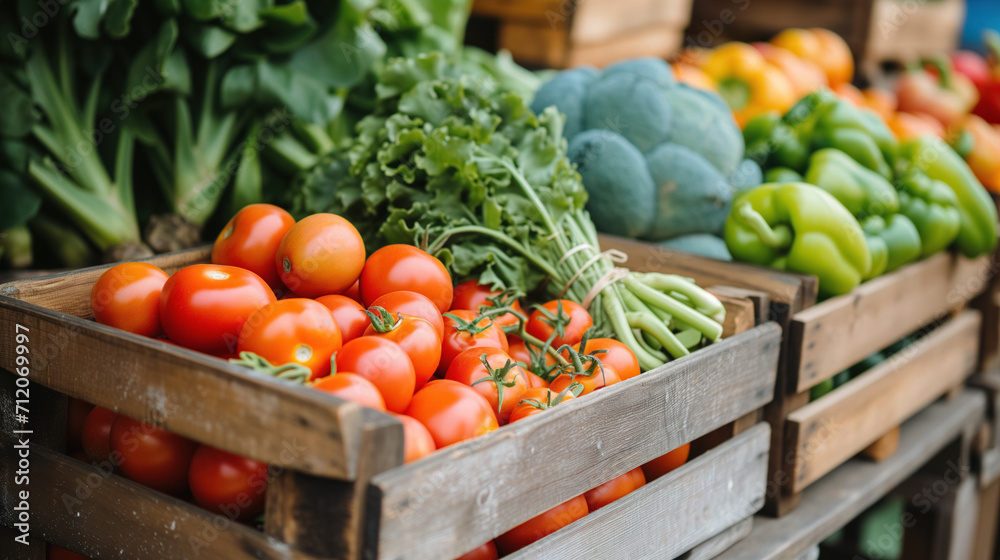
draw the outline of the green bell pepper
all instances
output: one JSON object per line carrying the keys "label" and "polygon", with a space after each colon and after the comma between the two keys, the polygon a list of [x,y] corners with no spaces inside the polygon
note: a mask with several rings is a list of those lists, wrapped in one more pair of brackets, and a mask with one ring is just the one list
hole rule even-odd
{"label": "green bell pepper", "polygon": [[902,176],[913,170],[920,171],[930,178],[948,185],[955,194],[960,218],[960,225],[956,240],[956,247],[969,258],[992,252],[997,247],[997,222],[998,218],[996,208],[988,194],[973,174],[966,163],[942,140],[929,135],[900,144],[898,159]]}
{"label": "green bell pepper", "polygon": [[866,231],[865,236],[866,242],[871,258],[871,265],[867,272],[863,275],[862,280],[866,281],[881,275],[886,271],[888,264],[888,257],[889,253],[888,246],[885,240],[876,235],[869,235]]}
{"label": "green bell pepper", "polygon": [[886,250],[886,264],[883,272],[891,272],[908,263],[918,259],[921,255],[921,239],[918,231],[914,224],[903,214],[895,214],[887,217],[873,216],[867,219],[862,226],[867,238],[878,240],[884,243]]}
{"label": "green bell pepper", "polygon": [[[873,113],[857,108],[845,100],[836,99],[828,104],[820,106],[817,110],[818,114],[811,135],[811,144],[814,149],[830,147],[839,149],[862,165],[887,179],[892,179],[892,168],[889,163],[893,158],[897,145],[895,138],[885,124]],[[830,95],[827,91],[809,95]]]}
{"label": "green bell pepper", "polygon": [[945,183],[932,179],[920,171],[913,170],[898,178],[897,182],[900,204],[900,213],[907,216],[915,226],[920,235],[922,251],[921,256],[926,257],[944,250],[956,239],[960,228],[961,220],[957,198],[954,191]]}
{"label": "green bell pepper", "polygon": [[899,211],[899,200],[895,189],[887,180],[877,173],[863,166],[842,151],[832,148],[825,148],[812,153],[808,170],[804,178],[805,182],[815,185],[830,193],[839,201],[855,216],[862,220],[872,216],[884,216],[894,214]]}
{"label": "green bell pepper", "polygon": [[777,182],[804,182],[804,179],[801,174],[792,169],[785,167],[776,167],[767,171],[764,175],[764,183]]}
{"label": "green bell pepper", "polygon": [[871,266],[871,258],[861,226],[842,204],[824,190],[805,183],[767,183],[759,186],[738,196],[725,223],[724,238],[732,255],[739,260],[817,276],[821,295],[837,295],[849,292],[858,285]]}

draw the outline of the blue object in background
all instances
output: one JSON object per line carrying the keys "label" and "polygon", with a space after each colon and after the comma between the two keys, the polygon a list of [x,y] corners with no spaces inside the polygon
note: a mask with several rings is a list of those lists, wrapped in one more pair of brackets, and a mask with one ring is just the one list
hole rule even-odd
{"label": "blue object in background", "polygon": [[962,49],[972,50],[981,53],[985,53],[985,48],[982,41],[982,33],[986,28],[1000,30],[1000,0],[966,0],[967,8],[967,14],[961,38]]}

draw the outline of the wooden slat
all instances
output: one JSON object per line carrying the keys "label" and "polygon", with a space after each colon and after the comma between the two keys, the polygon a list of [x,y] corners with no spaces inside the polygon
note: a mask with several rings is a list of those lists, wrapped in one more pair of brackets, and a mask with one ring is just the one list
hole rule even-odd
{"label": "wooden slat", "polygon": [[[38,445],[31,444],[31,523],[33,539],[51,541],[89,557],[98,558],[123,558],[149,560],[175,560],[185,558],[204,560],[311,560],[315,559],[242,524],[231,522],[228,518],[211,514],[189,503],[170,497]],[[0,465],[0,480],[8,481],[11,462],[5,459]],[[9,440],[2,439],[4,452],[12,446]]]}
{"label": "wooden slat", "polygon": [[832,534],[888,493],[957,438],[970,438],[984,414],[985,404],[983,394],[966,390],[955,399],[937,402],[902,425],[899,449],[895,455],[880,463],[856,459],[841,466],[802,493],[802,498],[793,515],[778,519],[757,516],[750,535],[717,558],[717,560],[793,560]]}
{"label": "wooden slat", "polygon": [[[314,390],[258,375],[219,359],[64,314],[43,309],[18,300],[0,297],[0,325],[22,324],[30,331],[33,382],[200,441],[242,455],[317,475],[346,479],[354,477],[362,407]],[[0,346],[0,368],[14,370],[14,345],[4,344]]]}
{"label": "wooden slat", "polygon": [[507,557],[511,560],[523,560],[543,557],[549,560],[577,560],[583,558],[675,558],[699,543],[721,532],[760,509],[765,494],[769,427],[762,423],[673,472],[612,503],[545,538]]}
{"label": "wooden slat", "polygon": [[753,517],[749,517],[743,520],[678,557],[678,560],[711,560],[750,534],[753,524]]}
{"label": "wooden slat", "polygon": [[618,37],[638,32],[654,23],[666,28],[671,28],[679,32],[684,30],[690,20],[692,0],[588,0],[576,4],[576,9],[572,16],[571,42],[578,46],[606,42]]}
{"label": "wooden slat", "polygon": [[543,22],[538,23],[514,21],[509,21],[500,26],[498,40],[498,48],[510,51],[513,58],[519,63],[525,65],[537,65],[549,68],[564,68],[568,58],[568,33],[563,27],[553,27]]}
{"label": "wooden slat", "polygon": [[972,556],[974,540],[976,536],[976,526],[979,510],[979,501],[978,484],[974,477],[967,477],[953,491],[956,498],[945,503],[944,515],[948,521],[946,525],[948,549],[945,557],[949,560],[970,560]]}
{"label": "wooden slat", "polygon": [[792,491],[798,492],[854,455],[910,416],[963,381],[974,370],[978,348],[979,314],[975,311],[967,311],[920,340],[910,349],[903,351],[840,388],[789,415],[787,429],[791,441],[789,448],[796,450],[797,456],[792,472]]}
{"label": "wooden slat", "polygon": [[981,486],[981,492],[979,496],[979,510],[976,522],[976,535],[973,541],[974,549],[970,560],[990,560],[995,557],[994,552],[997,540],[998,521],[1000,521],[1000,480],[993,482],[985,487]]}
{"label": "wooden slat", "polygon": [[[64,272],[42,277],[16,281],[0,285],[0,296],[10,297],[48,309],[83,318],[93,318],[90,306],[90,295],[92,287],[102,273],[115,265],[111,264]],[[208,262],[211,252],[211,247],[202,247],[185,251],[157,256],[141,260],[158,266],[169,275],[185,266]]]}
{"label": "wooden slat", "polygon": [[755,324],[755,314],[754,303],[750,299],[732,297],[709,290],[722,302],[726,310],[726,316],[722,326],[723,326],[722,338],[727,338],[749,330],[753,328]]}
{"label": "wooden slat", "polygon": [[770,306],[770,297],[767,293],[757,290],[752,290],[730,286],[712,286],[706,289],[718,296],[726,296],[734,298],[745,298],[753,301],[755,323],[767,322]]}
{"label": "wooden slat", "polygon": [[991,259],[987,257],[971,260],[949,253],[940,253],[920,262],[909,265],[895,272],[863,284],[850,293],[826,301],[798,313],[792,318],[789,334],[789,357],[794,393],[802,392],[905,336],[952,310],[958,308],[983,291],[992,275]]}
{"label": "wooden slat", "polygon": [[[608,480],[762,406],[771,399],[780,335],[779,327],[767,323],[628,381],[561,405],[546,414],[524,420],[487,435],[438,452],[426,458],[373,478],[373,512],[380,512],[378,557],[411,559],[455,557],[546,510]],[[484,465],[509,465],[506,469],[484,468]]]}
{"label": "wooden slat", "polygon": [[575,44],[571,42],[569,47],[567,67],[586,65],[602,67],[627,59],[639,57],[650,57],[667,58],[677,53],[680,49],[683,39],[683,28],[671,23],[661,23],[627,31],[623,34],[598,43]]}

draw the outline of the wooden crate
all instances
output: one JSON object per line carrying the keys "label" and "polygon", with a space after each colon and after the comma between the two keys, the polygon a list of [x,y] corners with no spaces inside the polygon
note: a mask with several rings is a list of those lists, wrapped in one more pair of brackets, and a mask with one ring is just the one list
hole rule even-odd
{"label": "wooden crate", "polygon": [[[201,442],[272,464],[264,531],[259,532],[60,454],[64,440],[32,440],[31,535],[91,556],[159,560],[194,557],[211,560],[265,558],[453,558],[548,509],[689,441],[723,442],[693,458],[692,463],[549,538],[546,542],[565,543],[566,534],[652,550],[662,546],[675,555],[725,536],[729,527],[741,525],[763,503],[769,428],[753,425],[773,394],[781,331],[774,323],[753,327],[753,302],[726,297],[729,338],[637,378],[402,466],[402,429],[396,419],[313,390],[258,376],[231,364],[159,341],[129,334],[90,321],[88,295],[95,280],[107,267],[0,285],[0,324],[29,328],[32,400],[39,433],[60,434],[64,432],[66,395],[107,407]],[[9,438],[14,428],[12,411],[2,408],[4,427],[0,479],[8,496],[16,464]],[[207,259],[206,248],[154,258],[153,262],[168,272]],[[0,345],[0,366],[11,372],[15,356],[12,345]],[[13,402],[13,383],[5,372],[3,408]],[[641,520],[649,530],[639,534],[619,530]],[[44,558],[41,548],[28,558]]]}
{"label": "wooden crate", "polygon": [[[782,515],[795,507],[803,489],[859,452],[867,450],[872,459],[883,459],[895,450],[896,426],[941,396],[959,386],[977,369],[981,319],[978,311],[959,312],[991,283],[994,268],[990,257],[971,260],[944,252],[859,286],[854,292],[815,304],[815,279],[750,265],[719,261],[667,251],[650,244],[607,236],[602,238],[602,247],[620,249],[641,266],[653,269],[661,266],[682,270],[702,283],[719,283],[767,293],[772,303],[772,316],[786,331],[774,401],[764,411],[772,429],[768,513]],[[937,327],[908,350],[867,371],[843,386],[810,404],[810,388],[928,324]]]}
{"label": "wooden crate", "polygon": [[[640,56],[669,57],[681,47],[683,32],[690,18],[692,0],[589,0],[585,1],[563,0],[474,0],[471,27],[477,26],[477,20],[492,22],[496,27],[494,44],[477,44],[490,50],[508,49],[518,63],[533,67],[566,68],[584,64],[602,66],[624,59]],[[478,37],[469,37],[476,45]]]}

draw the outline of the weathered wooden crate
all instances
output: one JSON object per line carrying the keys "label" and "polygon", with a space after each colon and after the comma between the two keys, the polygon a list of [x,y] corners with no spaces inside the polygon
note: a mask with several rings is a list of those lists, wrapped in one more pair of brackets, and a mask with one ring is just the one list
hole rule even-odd
{"label": "weathered wooden crate", "polygon": [[[972,260],[944,252],[864,284],[851,293],[816,303],[816,279],[738,263],[730,263],[672,252],[641,242],[604,236],[601,247],[621,249],[633,261],[653,270],[661,266],[694,277],[700,284],[722,284],[766,292],[772,302],[771,317],[785,328],[784,346],[774,401],[764,410],[772,431],[768,513],[782,515],[794,508],[803,489],[862,450],[875,460],[883,459],[894,451],[899,424],[944,394],[963,384],[977,368],[981,320],[979,311],[961,311],[990,284],[994,269],[990,256]],[[913,346],[865,372],[838,389],[810,403],[809,389],[921,328],[935,327]]]}
{"label": "weathered wooden crate", "polygon": [[640,56],[668,57],[676,52],[682,44],[683,33],[690,19],[692,0],[474,0],[470,27],[487,20],[495,25],[495,44],[480,45],[491,50],[504,49],[510,51],[517,62],[531,67],[566,68],[584,64],[603,66],[624,59]]}
{"label": "weathered wooden crate", "polygon": [[[228,363],[159,341],[133,335],[90,321],[88,297],[92,284],[106,267],[95,268],[0,286],[0,325],[29,328],[31,398],[38,438],[31,442],[31,536],[98,558],[178,559],[454,558],[556,505],[690,441],[722,443],[693,457],[690,464],[545,539],[570,553],[580,542],[642,550],[666,550],[674,557],[739,525],[763,504],[769,429],[754,423],[773,394],[781,331],[774,323],[753,327],[753,303],[726,297],[729,333],[750,329],[641,376],[402,466],[402,430],[398,420],[314,390],[259,376]],[[66,395],[104,406],[202,442],[272,464],[263,533],[62,455]],[[12,495],[15,459],[9,439],[13,429],[13,375],[4,372],[3,439],[0,473],[5,497]],[[151,261],[168,272],[207,259],[207,249],[162,256]],[[13,345],[1,344],[0,367],[12,372],[15,358]],[[12,526],[11,509],[4,505],[3,526]],[[25,558],[45,558],[41,548]],[[644,531],[621,530],[642,523]]]}

